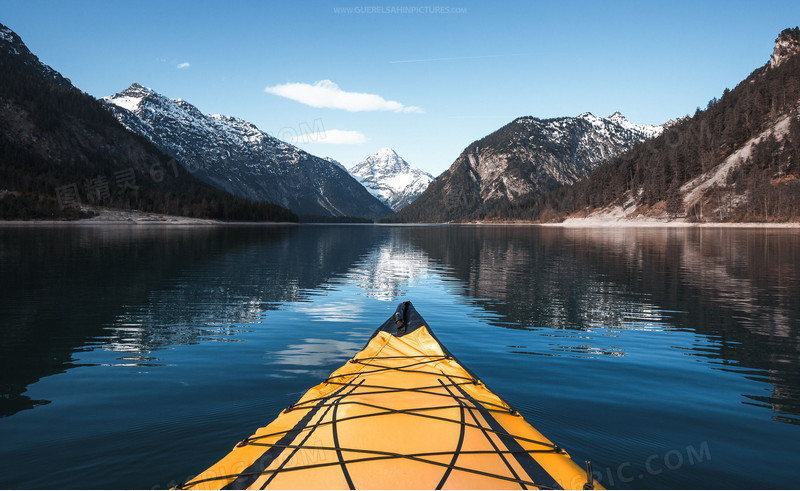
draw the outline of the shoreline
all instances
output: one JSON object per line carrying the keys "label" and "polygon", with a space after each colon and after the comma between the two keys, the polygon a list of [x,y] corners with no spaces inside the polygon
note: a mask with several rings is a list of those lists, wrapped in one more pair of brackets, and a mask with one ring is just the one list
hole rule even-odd
{"label": "shoreline", "polygon": [[211,226],[318,225],[363,225],[390,226],[495,226],[528,226],[556,228],[585,228],[608,229],[649,228],[759,228],[800,229],[800,222],[690,222],[682,220],[666,220],[654,218],[640,218],[628,219],[613,217],[568,218],[562,222],[542,223],[520,220],[503,220],[438,223],[338,223],[256,222],[229,222],[212,219],[205,219],[137,211],[110,209],[93,209],[99,213],[96,217],[73,220],[0,220],[0,227],[43,226],[172,226],[186,227],[195,226],[207,227]]}
{"label": "shoreline", "polygon": [[784,228],[789,229],[800,228],[800,222],[689,222],[646,220],[598,220],[576,219],[566,219],[564,222],[538,223],[522,221],[515,221],[465,222],[465,224],[488,226],[536,226],[556,228],[601,228],[605,229],[642,228]]}
{"label": "shoreline", "polygon": [[565,228],[791,228],[800,228],[800,222],[709,222],[641,221],[594,221],[590,220],[586,222],[582,221],[568,221],[552,224],[541,224],[545,226],[559,226]]}
{"label": "shoreline", "polygon": [[350,226],[354,225],[390,227],[439,226],[536,227],[574,229],[622,229],[667,228],[683,229],[692,228],[786,229],[800,229],[800,222],[777,222],[773,223],[751,222],[737,222],[733,223],[711,222],[700,223],[647,221],[643,222],[599,222],[541,223],[512,221],[506,222],[417,223],[334,223],[262,222],[228,222],[216,220],[184,217],[164,217],[164,219],[100,219],[56,220],[0,220],[0,227],[61,226],[90,226],[185,227],[257,226],[304,226],[335,225]]}
{"label": "shoreline", "polygon": [[94,220],[82,219],[79,220],[0,220],[0,227],[56,226],[115,226],[148,227],[207,227],[230,226],[292,226],[303,225],[296,222],[229,222],[210,220],[197,219],[197,221],[167,221],[150,221],[144,220],[140,221],[118,220]]}
{"label": "shoreline", "polygon": [[205,227],[210,226],[245,225],[296,225],[296,222],[227,222],[218,220],[187,217],[136,211],[105,209],[100,209],[97,217],[72,220],[0,220],[0,227],[27,226],[84,226],[88,225],[95,226],[178,226],[182,227],[197,226]]}

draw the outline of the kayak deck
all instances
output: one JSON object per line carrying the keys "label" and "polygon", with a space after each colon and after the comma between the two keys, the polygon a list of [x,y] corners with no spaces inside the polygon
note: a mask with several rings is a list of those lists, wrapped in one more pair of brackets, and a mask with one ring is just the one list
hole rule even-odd
{"label": "kayak deck", "polygon": [[282,412],[275,420],[238,444],[228,455],[179,489],[576,489],[587,488],[587,472],[572,461],[567,453],[528,424],[519,414],[464,367],[439,342],[409,302],[402,303],[397,313],[376,331],[363,350],[318,385],[307,391],[299,401]]}

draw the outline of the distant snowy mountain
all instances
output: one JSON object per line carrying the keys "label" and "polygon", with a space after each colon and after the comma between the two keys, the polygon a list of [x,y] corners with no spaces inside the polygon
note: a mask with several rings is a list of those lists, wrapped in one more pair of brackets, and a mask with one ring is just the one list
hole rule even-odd
{"label": "distant snowy mountain", "polygon": [[392,217],[392,221],[431,222],[457,221],[480,218],[489,213],[500,215],[512,203],[535,197],[542,193],[564,185],[570,185],[587,176],[600,164],[618,155],[637,143],[659,135],[664,129],[660,126],[632,124],[617,112],[604,119],[587,112],[575,117],[544,119],[532,117],[521,117],[467,147],[446,172],[433,181],[416,201]]}
{"label": "distant snowy mountain", "polygon": [[352,216],[374,218],[390,214],[391,210],[372,195],[337,162],[317,157],[279,140],[261,131],[251,123],[231,116],[202,114],[196,107],[181,99],[170,99],[138,84],[133,84],[123,92],[104,98],[107,106],[122,124],[132,131],[143,136],[174,158],[198,178],[237,196],[257,201],[271,201],[287,207],[301,215]]}
{"label": "distant snowy mountain", "polygon": [[415,200],[426,188],[433,179],[431,175],[411,166],[391,148],[383,148],[350,168],[349,172],[358,179],[367,190],[395,211],[400,210]]}

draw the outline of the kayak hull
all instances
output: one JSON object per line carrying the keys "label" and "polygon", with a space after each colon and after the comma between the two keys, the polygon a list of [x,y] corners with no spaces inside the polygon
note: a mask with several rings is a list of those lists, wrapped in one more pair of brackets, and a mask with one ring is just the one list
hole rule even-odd
{"label": "kayak hull", "polygon": [[587,472],[572,461],[567,453],[547,439],[446,350],[408,301],[400,305],[397,313],[375,332],[364,349],[268,424],[237,445],[228,455],[180,488],[187,489],[581,489],[587,487]]}

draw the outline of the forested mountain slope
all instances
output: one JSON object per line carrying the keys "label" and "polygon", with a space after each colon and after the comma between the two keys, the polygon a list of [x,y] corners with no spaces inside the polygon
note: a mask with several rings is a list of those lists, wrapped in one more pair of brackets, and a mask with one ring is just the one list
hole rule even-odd
{"label": "forested mountain slope", "polygon": [[84,208],[86,204],[167,214],[230,220],[260,220],[281,221],[298,219],[288,210],[275,204],[252,202],[218,190],[198,180],[143,138],[128,131],[94,98],[74,87],[68,79],[40,61],[11,29],[0,23],[0,219],[76,218],[89,215]]}
{"label": "forested mountain slope", "polygon": [[550,221],[585,217],[608,220],[654,218],[666,220],[769,221],[797,220],[800,216],[800,54],[800,28],[783,30],[778,38],[770,61],[753,72],[732,90],[726,89],[719,99],[711,99],[706,108],[667,127],[662,135],[637,145],[598,168],[587,178],[572,186],[516,203],[507,212],[486,214],[488,219],[516,219]]}

